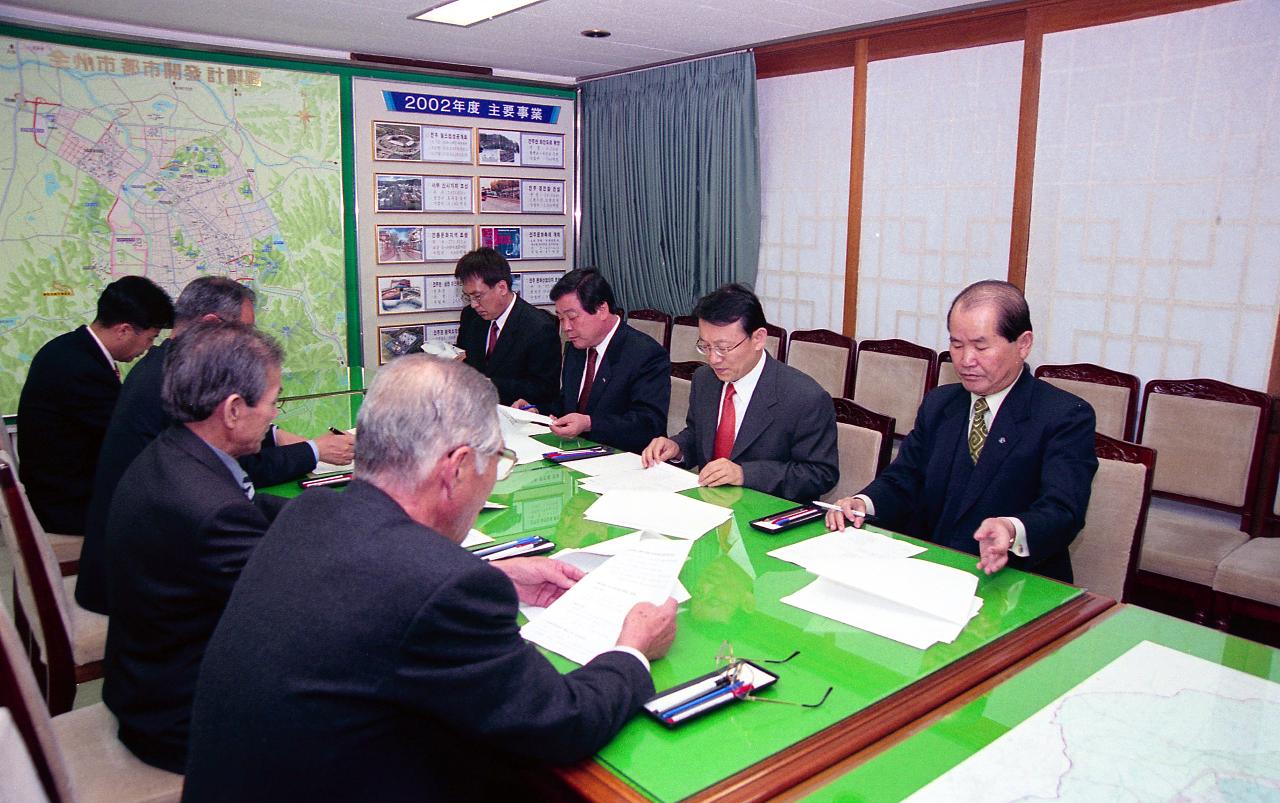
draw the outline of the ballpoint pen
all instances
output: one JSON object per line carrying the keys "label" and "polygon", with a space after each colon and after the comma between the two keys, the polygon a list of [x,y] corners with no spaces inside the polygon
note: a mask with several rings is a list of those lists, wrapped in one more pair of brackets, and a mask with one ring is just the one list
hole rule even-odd
{"label": "ballpoint pen", "polygon": [[540,536],[528,536],[501,544],[486,547],[472,552],[473,554],[481,557],[501,551],[531,544],[535,544],[543,540]]}

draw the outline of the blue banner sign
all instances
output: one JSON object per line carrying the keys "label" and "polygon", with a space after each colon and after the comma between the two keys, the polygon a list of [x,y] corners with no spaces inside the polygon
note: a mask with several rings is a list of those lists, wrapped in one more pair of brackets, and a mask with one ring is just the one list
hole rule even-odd
{"label": "blue banner sign", "polygon": [[387,111],[392,111],[482,118],[486,119],[555,124],[560,110],[559,106],[476,98],[447,96],[383,90]]}

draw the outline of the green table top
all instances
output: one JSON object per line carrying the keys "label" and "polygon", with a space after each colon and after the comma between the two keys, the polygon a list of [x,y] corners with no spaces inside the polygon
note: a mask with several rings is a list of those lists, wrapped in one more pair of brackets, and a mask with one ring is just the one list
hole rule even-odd
{"label": "green table top", "polygon": [[899,801],[931,782],[1045,707],[1142,641],[1149,641],[1266,679],[1280,681],[1280,651],[1272,648],[1133,606],[1126,606],[1059,649],[925,729],[882,752],[804,799],[814,801]]}
{"label": "green table top", "polygon": [[[679,609],[677,638],[667,657],[652,664],[653,680],[659,691],[710,671],[723,640],[730,641],[738,658],[780,659],[799,649],[799,656],[776,668],[780,681],[760,695],[801,702],[817,702],[830,685],[834,690],[825,704],[814,709],[747,701],[669,730],[646,716],[638,716],[596,757],[600,763],[644,795],[657,800],[677,800],[696,793],[875,704],[1081,595],[1079,589],[1034,575],[1008,569],[988,578],[975,569],[976,557],[932,546],[919,557],[958,568],[979,576],[978,593],[985,601],[980,613],[952,644],[937,644],[924,651],[783,604],[779,600],[814,580],[813,574],[767,555],[769,550],[824,533],[821,521],[778,535],[766,535],[747,526],[750,520],[791,507],[792,503],[746,488],[691,489],[685,495],[734,509],[733,518],[696,542],[680,577],[693,598]],[[527,533],[545,536],[561,547],[581,547],[628,533],[630,529],[584,520],[582,514],[598,496],[578,489],[579,474],[569,466],[526,464],[496,486],[489,499],[509,508],[481,513],[475,527],[501,542]],[[555,654],[547,655],[562,672],[577,666]],[[298,493],[296,482],[268,490],[288,496]],[[539,436],[559,448],[572,448],[577,442]]]}

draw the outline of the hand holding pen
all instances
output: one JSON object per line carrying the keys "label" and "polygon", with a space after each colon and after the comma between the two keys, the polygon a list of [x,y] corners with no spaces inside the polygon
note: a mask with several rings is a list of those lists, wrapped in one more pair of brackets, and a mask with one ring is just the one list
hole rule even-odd
{"label": "hand holding pen", "polygon": [[856,528],[861,528],[867,518],[866,507],[863,500],[853,497],[840,498],[835,505],[816,501],[814,504],[827,510],[826,519],[826,524],[829,530],[844,530],[846,522]]}

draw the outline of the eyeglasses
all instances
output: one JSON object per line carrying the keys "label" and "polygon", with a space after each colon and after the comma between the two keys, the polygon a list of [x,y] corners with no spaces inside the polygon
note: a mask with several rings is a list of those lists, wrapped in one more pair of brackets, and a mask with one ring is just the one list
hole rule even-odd
{"label": "eyeglasses", "polygon": [[460,295],[465,302],[471,305],[478,304],[481,298],[482,298],[494,288],[492,287],[485,288],[486,289],[472,293],[461,292]]}
{"label": "eyeglasses", "polygon": [[695,344],[695,349],[704,356],[712,354],[722,358],[746,341],[750,336],[750,334],[732,346],[726,347],[714,346],[699,339]]}
{"label": "eyeglasses", "polygon": [[500,481],[510,476],[517,462],[517,455],[515,451],[505,447],[496,453],[497,466],[496,469],[496,480]]}
{"label": "eyeglasses", "polygon": [[[783,659],[745,659],[736,657],[731,642],[724,640],[715,659],[715,666],[718,671],[723,667],[731,689],[740,684],[744,668],[749,660],[767,664],[784,664],[798,656],[801,652],[797,649]],[[757,697],[750,693],[750,687],[743,685],[747,690],[741,694],[735,693],[738,698],[744,700],[782,704],[807,708],[817,708],[824,704],[833,690],[830,685],[817,703],[804,703],[774,698]]]}

